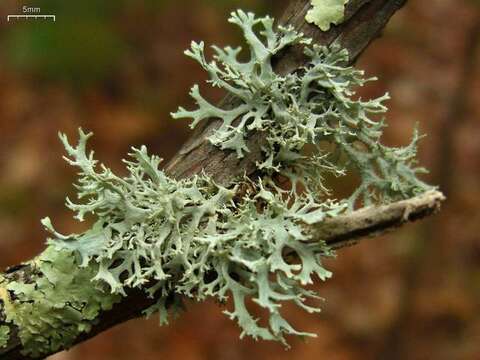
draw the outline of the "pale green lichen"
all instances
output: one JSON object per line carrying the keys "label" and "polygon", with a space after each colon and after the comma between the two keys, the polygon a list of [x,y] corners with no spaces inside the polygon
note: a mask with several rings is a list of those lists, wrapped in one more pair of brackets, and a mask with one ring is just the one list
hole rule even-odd
{"label": "pale green lichen", "polygon": [[[130,176],[119,178],[103,165],[98,172],[94,158],[84,151],[88,135],[81,132],[79,145],[73,148],[62,135],[69,157],[69,162],[80,169],[79,196],[88,200],[83,204],[68,203],[69,208],[77,212],[77,218],[82,220],[87,213],[95,214],[99,219],[91,230],[79,235],[61,235],[53,229],[48,218],[42,222],[55,237],[50,242],[59,248],[74,250],[81,256],[83,266],[91,266],[92,262],[98,264],[98,272],[94,279],[109,284],[112,292],[122,294],[130,287],[143,287],[151,295],[158,294],[162,299],[159,306],[163,315],[167,311],[162,306],[165,298],[173,294],[184,295],[200,301],[211,295],[224,302],[230,292],[234,301],[234,310],[227,313],[232,319],[236,319],[246,334],[264,339],[283,340],[283,334],[310,335],[296,331],[280,316],[280,302],[291,301],[310,312],[318,310],[305,304],[305,300],[315,295],[302,287],[311,283],[314,275],[321,279],[327,279],[331,274],[323,268],[320,257],[331,254],[323,242],[307,243],[311,236],[303,225],[320,221],[327,216],[334,216],[345,207],[332,202],[318,204],[313,197],[280,189],[271,181],[258,179],[258,184],[243,180],[252,190],[242,198],[235,200],[236,188],[228,189],[218,185],[205,176],[179,181],[168,178],[159,168],[160,159],[147,154],[145,148],[132,150],[132,160],[126,161]],[[270,312],[268,328],[259,326],[245,306],[246,297],[250,297]],[[300,262],[292,264],[283,255],[288,250],[297,255]]]}
{"label": "pale green lichen", "polygon": [[38,357],[45,353],[51,353],[71,346],[79,334],[89,332],[100,312],[111,309],[114,303],[118,302],[121,297],[104,290],[104,285],[91,282],[97,270],[95,265],[85,268],[81,268],[70,251],[59,251],[50,246],[36,259],[30,264],[35,281],[31,283],[15,281],[9,282],[5,288],[8,292],[7,296],[2,296],[6,321],[18,327],[18,336],[23,346],[22,353],[29,356]]}
{"label": "pale green lichen", "polygon": [[[148,154],[146,148],[133,149],[126,163],[128,175],[120,178],[104,165],[100,166],[85,147],[90,134],[81,133],[78,145],[72,147],[65,136],[60,136],[68,153],[67,161],[79,169],[78,194],[81,204],[67,200],[67,205],[81,222],[87,214],[93,214],[97,221],[90,230],[80,234],[62,235],[55,230],[48,218],[42,222],[52,236],[49,242],[62,254],[73,252],[78,256],[78,271],[85,271],[85,282],[91,276],[93,289],[107,283],[112,294],[126,295],[127,288],[139,288],[161,300],[148,313],[160,309],[162,323],[166,321],[167,303],[179,306],[184,295],[199,301],[213,296],[223,302],[230,296],[233,300],[233,310],[225,313],[241,325],[243,335],[285,342],[285,335],[313,336],[294,329],[281,314],[282,303],[291,302],[312,313],[320,311],[315,303],[307,305],[306,300],[318,296],[305,288],[314,278],[327,279],[331,275],[322,265],[322,258],[333,254],[323,241],[311,241],[310,225],[350,210],[359,205],[388,202],[409,197],[430,188],[416,177],[421,170],[414,167],[417,137],[406,148],[390,148],[380,144],[384,122],[375,118],[387,110],[383,103],[387,96],[367,101],[356,99],[354,88],[365,83],[362,72],[345,66],[348,56],[347,51],[308,45],[312,42],[291,28],[274,28],[272,18],[259,18],[238,10],[229,20],[242,29],[252,57],[244,62],[238,60],[240,49],[214,47],[215,61],[205,60],[203,43],[193,43],[187,54],[197,60],[209,74],[213,85],[223,88],[235,99],[233,109],[222,109],[212,105],[201,96],[196,85],[191,91],[199,109],[192,111],[181,109],[173,117],[193,118],[192,128],[206,118],[219,118],[223,124],[209,137],[212,143],[241,157],[249,150],[247,138],[254,131],[261,131],[267,137],[262,149],[265,160],[258,162],[256,178],[239,178],[231,187],[220,186],[205,175],[179,181],[169,178],[159,168],[161,159]],[[296,73],[280,76],[273,71],[272,58],[283,49],[292,45],[303,45],[309,62]],[[357,173],[362,181],[351,197],[340,202],[331,200],[331,190],[323,179],[328,174],[344,176],[350,169]],[[246,299],[251,299],[268,313],[266,324],[262,326],[247,307]],[[35,296],[32,286],[23,284],[12,289],[21,301]],[[280,174],[290,180],[290,186],[280,187],[276,180]],[[70,322],[72,337],[79,332],[74,316]],[[93,317],[105,306],[94,301]],[[53,281],[46,275],[45,292]],[[56,331],[47,337],[60,342]],[[306,155],[303,148],[308,145],[312,154]],[[96,298],[95,293],[78,299]],[[41,327],[26,330],[29,334]]]}
{"label": "pale green lichen", "polygon": [[[388,99],[388,95],[368,101],[363,101],[355,97],[355,89],[374,79],[365,79],[363,72],[344,65],[348,60],[348,51],[339,49],[307,45],[312,41],[290,28],[281,28],[274,32],[272,18],[258,18],[240,11],[233,14],[229,21],[241,27],[249,47],[250,61],[244,62],[237,59],[241,49],[212,47],[215,53],[214,61],[208,62],[204,55],[204,44],[192,43],[192,49],[185,53],[199,62],[209,75],[211,84],[222,88],[234,98],[234,103],[238,105],[232,109],[221,109],[211,104],[201,96],[197,84],[192,89],[191,94],[199,108],[193,111],[182,109],[173,114],[174,118],[193,118],[192,127],[208,117],[222,119],[222,125],[209,138],[212,143],[224,149],[235,151],[240,158],[249,150],[245,140],[254,131],[260,131],[266,134],[267,141],[263,148],[265,160],[257,164],[260,170],[270,172],[281,172],[295,182],[299,179],[319,189],[316,194],[321,196],[326,187],[322,182],[322,177],[329,172],[342,176],[344,170],[338,160],[344,156],[361,177],[362,182],[348,201],[351,210],[361,196],[366,207],[374,200],[384,202],[406,198],[424,191],[430,187],[418,180],[416,175],[424,170],[414,167],[418,137],[415,132],[412,144],[404,148],[389,148],[380,143],[384,122],[374,119],[387,111],[384,101]],[[295,73],[282,76],[275,73],[272,67],[272,60],[284,47],[303,43],[309,63]],[[300,153],[307,144],[317,148],[314,156],[305,156]],[[325,143],[331,146],[328,152],[324,151]],[[257,26],[261,31],[254,31]]]}
{"label": "pale green lichen", "polygon": [[0,349],[4,348],[7,346],[10,336],[10,330],[8,326],[0,326]]}
{"label": "pale green lichen", "polygon": [[311,0],[312,8],[307,13],[305,18],[307,22],[312,23],[316,25],[323,31],[328,31],[332,24],[337,25],[343,22],[345,14],[345,6],[349,0]]}

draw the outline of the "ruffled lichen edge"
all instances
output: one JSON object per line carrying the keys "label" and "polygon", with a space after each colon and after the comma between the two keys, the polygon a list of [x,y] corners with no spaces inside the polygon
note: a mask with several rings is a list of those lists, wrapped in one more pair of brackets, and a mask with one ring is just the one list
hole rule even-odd
{"label": "ruffled lichen edge", "polygon": [[332,25],[337,25],[341,24],[344,20],[345,14],[345,6],[349,0],[311,0],[312,7],[307,13],[305,18],[307,22],[314,24],[319,27],[323,31],[328,31]]}

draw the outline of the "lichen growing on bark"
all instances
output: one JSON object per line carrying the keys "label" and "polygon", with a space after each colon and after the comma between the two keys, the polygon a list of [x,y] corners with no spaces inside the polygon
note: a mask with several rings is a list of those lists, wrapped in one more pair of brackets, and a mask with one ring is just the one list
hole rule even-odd
{"label": "lichen growing on bark", "polygon": [[[327,186],[322,181],[326,174],[344,175],[349,168],[360,176],[361,184],[348,200],[349,209],[353,209],[360,198],[366,207],[375,202],[388,202],[414,196],[431,188],[416,177],[425,170],[416,167],[416,147],[419,137],[415,131],[411,145],[406,147],[394,148],[381,145],[381,136],[386,125],[381,116],[388,110],[384,103],[389,98],[388,94],[365,102],[356,96],[355,90],[376,78],[365,78],[363,71],[343,65],[348,62],[348,52],[335,46],[330,49],[315,45],[310,47],[311,40],[289,28],[280,27],[274,31],[272,18],[257,18],[252,14],[238,11],[228,20],[241,28],[247,43],[250,56],[248,61],[238,60],[241,49],[212,47],[215,54],[213,61],[207,61],[204,54],[204,44],[194,42],[186,54],[200,63],[210,76],[209,83],[222,88],[235,99],[233,103],[238,104],[232,109],[221,109],[211,104],[201,96],[197,84],[192,88],[191,95],[199,108],[191,111],[181,108],[173,114],[174,118],[192,118],[192,128],[205,119],[216,118],[221,120],[222,124],[209,138],[211,143],[224,149],[235,151],[240,158],[249,150],[245,140],[254,130],[266,134],[267,141],[263,148],[265,159],[257,164],[259,170],[270,173],[282,173],[293,181],[302,180],[314,188],[307,189],[313,196],[324,195]],[[305,56],[309,59],[307,65],[290,74],[283,76],[273,72],[272,60],[284,47],[303,44]],[[301,154],[306,144],[315,148],[314,156]],[[346,164],[341,163],[342,158],[348,159]],[[329,150],[325,151],[325,145],[329,145]]]}
{"label": "lichen growing on bark", "polygon": [[349,0],[311,0],[312,7],[307,13],[306,18],[305,18],[307,22],[317,25],[322,31],[328,31],[332,24],[337,25],[343,22],[345,14],[345,6]]}
{"label": "lichen growing on bark", "polygon": [[119,301],[121,297],[106,291],[104,285],[91,281],[97,270],[94,264],[89,267],[81,268],[72,253],[68,251],[59,251],[50,246],[37,258],[28,265],[32,267],[32,273],[35,277],[35,282],[11,281],[0,285],[3,290],[1,296],[6,322],[18,328],[18,336],[23,346],[23,353],[30,356],[37,357],[44,353],[50,353],[64,348],[68,348],[81,333],[89,332],[100,312],[111,309],[114,303]]}
{"label": "lichen growing on bark", "polygon": [[[344,209],[343,205],[330,202],[320,204],[310,195],[280,189],[270,179],[258,179],[255,183],[244,178],[243,183],[251,189],[240,199],[235,199],[237,187],[230,189],[220,186],[205,176],[179,181],[169,178],[159,169],[160,159],[147,154],[145,148],[132,150],[131,160],[125,161],[130,175],[120,178],[103,165],[98,172],[96,161],[86,151],[86,142],[90,134],[81,133],[79,144],[73,148],[62,135],[69,157],[68,162],[80,169],[79,196],[88,200],[80,205],[68,200],[68,206],[77,213],[77,218],[82,220],[88,212],[96,215],[98,220],[92,229],[83,234],[62,235],[55,231],[47,218],[42,222],[53,236],[50,243],[58,248],[72,250],[79,254],[82,266],[98,265],[98,271],[93,279],[109,285],[112,292],[124,295],[128,287],[142,287],[150,295],[156,295],[163,299],[172,294],[187,296],[199,301],[210,295],[224,301],[230,293],[234,301],[234,310],[226,314],[238,321],[245,334],[264,339],[284,341],[284,334],[310,335],[293,329],[280,314],[280,303],[290,300],[311,313],[319,310],[305,304],[306,299],[316,295],[303,287],[312,283],[314,276],[324,280],[331,274],[323,268],[321,257],[331,255],[328,247],[322,242],[312,244],[308,242],[311,236],[303,225],[320,221],[327,216],[334,216]],[[270,312],[268,327],[259,326],[245,305],[248,296]],[[301,260],[297,263],[290,263],[283,255],[288,248]],[[162,314],[166,312],[162,299],[159,304]]]}
{"label": "lichen growing on bark", "polygon": [[[233,300],[233,309],[225,313],[240,324],[243,335],[286,343],[285,335],[314,336],[294,329],[282,315],[282,305],[288,301],[311,313],[319,312],[318,302],[316,294],[305,287],[316,279],[326,280],[331,274],[322,265],[323,257],[334,255],[323,241],[312,242],[311,225],[349,211],[356,207],[408,198],[431,188],[416,177],[423,170],[415,167],[417,134],[408,147],[392,148],[382,145],[380,141],[385,124],[380,117],[387,109],[383,103],[389,96],[364,101],[356,97],[354,89],[367,83],[362,72],[346,65],[348,54],[345,50],[310,45],[312,41],[291,28],[275,27],[271,17],[256,18],[252,13],[234,12],[229,21],[242,29],[251,57],[246,61],[239,60],[240,49],[214,47],[214,61],[206,61],[203,43],[193,43],[187,55],[197,60],[209,75],[211,84],[222,88],[235,98],[236,107],[222,109],[211,104],[200,95],[198,85],[190,91],[199,108],[190,111],[180,108],[174,118],[193,118],[192,127],[209,118],[219,118],[223,124],[210,135],[211,143],[242,158],[249,150],[246,139],[256,130],[265,134],[266,140],[262,148],[264,159],[257,163],[256,176],[238,178],[234,184],[222,187],[205,174],[184,180],[170,179],[160,168],[161,158],[147,154],[146,147],[134,148],[126,161],[127,176],[116,176],[106,165],[99,165],[87,148],[88,135],[81,130],[78,145],[71,145],[65,135],[60,135],[68,154],[66,160],[79,170],[78,191],[79,204],[67,199],[67,205],[81,222],[88,213],[96,218],[93,227],[84,233],[64,235],[56,231],[48,217],[41,222],[51,235],[49,249],[31,265],[37,270],[39,281],[35,283],[11,282],[4,300],[7,321],[18,326],[20,337],[27,353],[39,354],[67,346],[82,332],[88,332],[100,311],[108,309],[132,288],[141,288],[148,295],[160,299],[156,306],[165,322],[166,302],[179,304],[184,296],[200,301],[212,296],[223,302],[230,296]],[[273,71],[272,60],[281,50],[292,45],[302,45],[309,63],[296,72],[282,76]],[[359,186],[350,197],[336,202],[324,177],[343,176],[353,172],[360,176]],[[268,314],[264,322],[259,322],[245,304],[250,298]]]}

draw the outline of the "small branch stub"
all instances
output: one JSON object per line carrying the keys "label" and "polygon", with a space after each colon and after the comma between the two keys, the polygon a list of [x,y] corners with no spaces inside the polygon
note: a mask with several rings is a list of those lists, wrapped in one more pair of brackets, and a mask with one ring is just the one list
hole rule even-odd
{"label": "small branch stub", "polygon": [[439,191],[433,190],[408,200],[396,202],[388,205],[366,208],[358,210],[350,214],[336,217],[328,220],[316,227],[316,233],[319,239],[325,239],[332,248],[337,249],[356,244],[361,238],[377,236],[381,234],[392,230],[409,222],[413,222],[434,214],[440,210],[441,205],[446,199],[444,195]]}

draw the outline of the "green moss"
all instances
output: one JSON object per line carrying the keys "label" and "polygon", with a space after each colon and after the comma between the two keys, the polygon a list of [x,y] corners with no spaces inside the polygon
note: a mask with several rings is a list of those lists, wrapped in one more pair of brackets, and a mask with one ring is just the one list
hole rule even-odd
{"label": "green moss", "polygon": [[35,276],[35,283],[11,282],[7,284],[2,295],[6,321],[18,327],[18,335],[23,346],[23,353],[35,357],[64,348],[68,348],[81,333],[89,332],[97,317],[101,311],[111,309],[112,305],[119,301],[120,297],[104,291],[99,284],[91,282],[96,270],[95,266],[91,267],[80,268],[72,253],[67,251],[58,251],[50,247],[31,263]]}
{"label": "green moss", "polygon": [[10,330],[8,326],[0,326],[0,349],[6,347],[8,343],[9,338]]}

